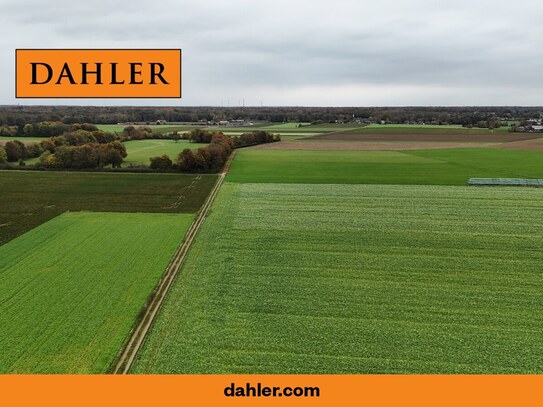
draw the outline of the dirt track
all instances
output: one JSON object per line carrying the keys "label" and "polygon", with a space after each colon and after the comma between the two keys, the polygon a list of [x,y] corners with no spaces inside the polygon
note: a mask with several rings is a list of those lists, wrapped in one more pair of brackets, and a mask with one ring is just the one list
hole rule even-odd
{"label": "dirt track", "polygon": [[501,145],[501,143],[463,142],[434,142],[412,141],[398,142],[374,141],[359,141],[355,142],[341,141],[336,142],[328,141],[297,141],[292,142],[281,142],[258,145],[250,148],[260,150],[282,150],[331,151],[383,151],[406,150],[440,149],[447,148],[491,147]]}
{"label": "dirt track", "polygon": [[141,320],[132,332],[128,340],[116,362],[113,372],[115,374],[124,374],[128,373],[139,350],[170,287],[184,262],[187,253],[200,227],[203,223],[228,171],[231,162],[235,154],[235,150],[229,158],[222,172],[221,172],[213,189],[188,230],[182,243],[174,255],[161,279],[148,299],[141,313]]}
{"label": "dirt track", "polygon": [[521,150],[543,151],[543,138],[539,138],[541,139],[536,139],[519,141],[507,143],[502,144],[497,147],[501,148]]}
{"label": "dirt track", "polygon": [[335,134],[327,134],[307,137],[306,140],[332,140],[355,141],[410,141],[458,142],[509,142],[525,140],[529,140],[541,138],[541,133],[504,133],[472,135],[460,134],[456,135],[446,134],[357,134],[337,133]]}

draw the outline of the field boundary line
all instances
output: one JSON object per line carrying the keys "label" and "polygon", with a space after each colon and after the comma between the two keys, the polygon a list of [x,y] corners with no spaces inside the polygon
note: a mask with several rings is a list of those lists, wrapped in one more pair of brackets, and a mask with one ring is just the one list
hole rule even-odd
{"label": "field boundary line", "polygon": [[294,140],[311,140],[312,138],[313,137],[333,135],[351,131],[359,128],[363,128],[367,126],[368,125],[360,125],[350,128],[349,128],[338,130],[332,130],[323,132],[319,134],[309,135],[303,135],[303,133],[300,133],[301,137]]}
{"label": "field boundary line", "polygon": [[229,169],[231,163],[235,155],[235,151],[233,151],[220,173],[214,187],[189,228],[181,244],[170,261],[163,275],[144,306],[140,321],[132,332],[114,366],[112,374],[126,374],[128,373],[137,354],[142,345],[149,330],[173,282],[185,260],[186,256],[197,233],[204,221]]}

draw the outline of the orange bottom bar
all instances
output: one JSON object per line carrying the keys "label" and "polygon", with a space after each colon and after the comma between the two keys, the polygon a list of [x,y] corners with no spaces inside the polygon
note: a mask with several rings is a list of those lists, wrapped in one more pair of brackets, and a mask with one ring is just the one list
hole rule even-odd
{"label": "orange bottom bar", "polygon": [[543,376],[482,376],[380,375],[131,375],[127,376],[85,375],[0,375],[1,404],[7,406],[101,406],[156,406],[207,405],[220,406],[227,405],[263,406],[274,405],[349,406],[513,406],[541,405],[541,390],[543,386]]}

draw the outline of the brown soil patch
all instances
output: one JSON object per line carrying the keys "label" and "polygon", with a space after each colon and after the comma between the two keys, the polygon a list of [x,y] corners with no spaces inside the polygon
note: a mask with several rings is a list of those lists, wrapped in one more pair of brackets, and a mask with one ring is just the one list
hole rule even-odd
{"label": "brown soil patch", "polygon": [[543,140],[541,137],[540,139],[526,140],[507,143],[502,144],[497,147],[499,148],[503,148],[520,150],[524,150],[543,151]]}
{"label": "brown soil patch", "polygon": [[487,147],[500,145],[500,143],[462,142],[419,142],[415,141],[397,142],[362,141],[354,142],[342,142],[294,141],[292,142],[280,142],[258,145],[250,148],[260,150],[295,150],[318,151],[322,150],[335,151],[354,151],[358,150],[367,151],[384,151],[407,150],[440,149],[445,148]]}
{"label": "brown soil patch", "polygon": [[529,133],[515,133],[493,134],[470,135],[462,134],[452,135],[454,134],[358,134],[339,133],[335,134],[327,134],[308,137],[304,139],[319,140],[333,140],[356,141],[427,141],[450,142],[509,142],[525,140],[531,140],[541,138],[541,134]]}

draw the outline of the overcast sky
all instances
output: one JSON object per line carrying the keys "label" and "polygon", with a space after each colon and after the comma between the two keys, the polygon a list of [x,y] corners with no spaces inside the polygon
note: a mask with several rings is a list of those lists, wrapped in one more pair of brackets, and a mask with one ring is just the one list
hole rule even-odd
{"label": "overcast sky", "polygon": [[[216,1],[194,0],[0,0],[0,104],[179,105],[239,105],[244,99],[246,105],[356,106],[413,105],[543,105],[543,2],[539,0],[383,0],[375,1],[327,0],[277,0],[273,1],[239,0]],[[159,100],[14,99],[14,54],[16,48],[181,48],[183,52],[183,98]]]}

